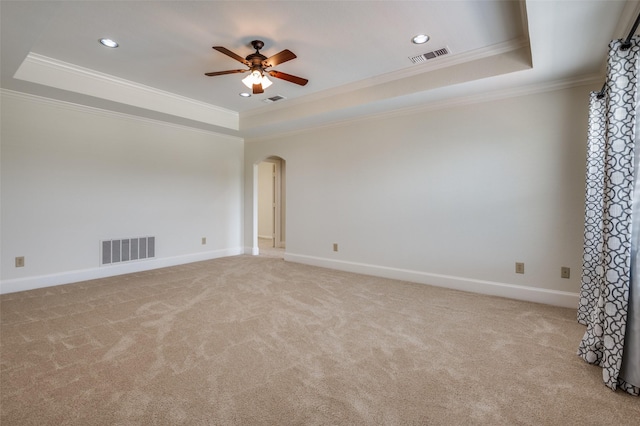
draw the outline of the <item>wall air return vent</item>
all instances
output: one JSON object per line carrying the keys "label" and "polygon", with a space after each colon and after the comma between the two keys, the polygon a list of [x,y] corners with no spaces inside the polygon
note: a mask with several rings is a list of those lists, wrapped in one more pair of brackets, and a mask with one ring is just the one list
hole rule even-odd
{"label": "wall air return vent", "polygon": [[441,56],[448,55],[451,51],[446,47],[444,47],[439,49],[415,56],[409,58],[414,64],[426,62],[428,60],[434,59]]}
{"label": "wall air return vent", "polygon": [[264,99],[263,102],[267,103],[271,103],[286,99],[287,98],[281,95],[275,95],[275,96]]}
{"label": "wall air return vent", "polygon": [[138,237],[134,238],[130,238],[107,240],[100,241],[101,261],[100,265],[110,265],[119,263],[149,259],[155,257],[155,237]]}

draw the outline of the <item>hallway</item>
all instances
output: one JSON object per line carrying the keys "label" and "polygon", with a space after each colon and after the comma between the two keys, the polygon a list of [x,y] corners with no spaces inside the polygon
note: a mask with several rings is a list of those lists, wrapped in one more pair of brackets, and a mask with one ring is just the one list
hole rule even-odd
{"label": "hallway", "polygon": [[273,243],[273,240],[265,238],[258,238],[258,242],[259,254],[261,256],[277,258],[284,258],[284,254],[285,250],[284,248],[276,248],[272,247]]}

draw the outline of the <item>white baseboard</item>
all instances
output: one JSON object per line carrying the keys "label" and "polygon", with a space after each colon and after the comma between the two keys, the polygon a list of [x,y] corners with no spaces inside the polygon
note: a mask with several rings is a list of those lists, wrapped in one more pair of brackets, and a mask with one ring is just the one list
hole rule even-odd
{"label": "white baseboard", "polygon": [[253,256],[259,255],[259,251],[258,247],[244,247],[244,254],[249,255],[255,255]]}
{"label": "white baseboard", "polygon": [[213,259],[243,254],[243,248],[231,248],[166,258],[156,258],[143,261],[123,263],[119,264],[66,272],[55,274],[37,276],[6,280],[0,281],[0,294],[11,293],[65,284],[144,271]]}
{"label": "white baseboard", "polygon": [[579,299],[579,295],[575,293],[517,285],[436,274],[417,271],[379,266],[375,265],[337,260],[297,254],[285,253],[284,260],[299,263],[374,276],[418,283],[464,291],[507,298],[577,309]]}
{"label": "white baseboard", "polygon": [[[575,293],[465,278],[352,262],[289,253],[285,253],[284,259],[288,261],[339,270],[442,287],[483,294],[503,297],[570,308],[577,308],[579,295]],[[243,254],[258,255],[258,248],[244,247],[219,250],[167,258],[152,259],[141,262],[133,262],[54,274],[6,280],[0,281],[0,294],[16,292],[132,273],[195,262]]]}

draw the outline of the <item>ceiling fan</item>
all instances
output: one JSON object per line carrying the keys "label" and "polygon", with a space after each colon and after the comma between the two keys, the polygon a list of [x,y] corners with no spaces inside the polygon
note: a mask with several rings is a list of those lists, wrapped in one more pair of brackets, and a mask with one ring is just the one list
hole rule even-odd
{"label": "ceiling fan", "polygon": [[297,57],[294,53],[286,49],[268,58],[259,52],[264,46],[264,42],[255,39],[251,43],[256,52],[251,54],[244,58],[221,46],[213,46],[214,49],[246,65],[249,69],[240,69],[205,73],[206,76],[214,76],[237,73],[242,73],[250,71],[250,75],[242,80],[247,87],[251,88],[254,94],[264,93],[264,89],[273,84],[267,78],[265,73],[273,77],[281,79],[303,86],[307,84],[309,80],[274,70],[266,70]]}

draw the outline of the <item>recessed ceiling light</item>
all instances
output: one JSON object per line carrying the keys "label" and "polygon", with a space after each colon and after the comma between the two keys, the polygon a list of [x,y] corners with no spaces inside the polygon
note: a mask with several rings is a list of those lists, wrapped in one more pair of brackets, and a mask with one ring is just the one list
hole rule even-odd
{"label": "recessed ceiling light", "polygon": [[251,95],[252,94],[245,92],[241,92],[243,93],[239,93],[239,96],[244,97],[250,97]]}
{"label": "recessed ceiling light", "polygon": [[117,42],[111,39],[107,38],[103,38],[99,40],[100,43],[105,46],[111,48],[116,48],[119,46]]}
{"label": "recessed ceiling light", "polygon": [[429,36],[425,34],[418,34],[412,38],[412,43],[417,44],[421,44],[425,43],[429,40]]}

